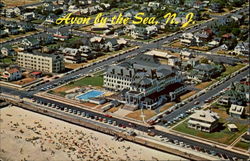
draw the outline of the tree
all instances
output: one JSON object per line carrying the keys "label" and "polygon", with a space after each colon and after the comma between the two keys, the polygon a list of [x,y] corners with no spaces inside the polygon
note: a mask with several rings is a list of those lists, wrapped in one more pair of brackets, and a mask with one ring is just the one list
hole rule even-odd
{"label": "tree", "polygon": [[221,5],[223,8],[225,6],[227,2],[225,1],[227,0],[212,0],[211,3],[217,3]]}
{"label": "tree", "polygon": [[241,7],[244,2],[243,0],[232,0],[231,3],[232,6],[237,7]]}
{"label": "tree", "polygon": [[63,10],[62,9],[58,9],[54,11],[55,16],[56,15],[59,15],[63,13]]}
{"label": "tree", "polygon": [[232,30],[232,34],[235,34],[233,35],[238,36],[241,32],[239,28],[233,28]]}

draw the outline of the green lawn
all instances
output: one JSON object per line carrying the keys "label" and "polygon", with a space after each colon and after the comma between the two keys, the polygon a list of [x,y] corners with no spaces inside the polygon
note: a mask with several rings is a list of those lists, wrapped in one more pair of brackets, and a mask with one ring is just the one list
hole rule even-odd
{"label": "green lawn", "polygon": [[239,142],[234,146],[245,150],[249,150],[247,149],[250,148],[250,143],[248,143],[240,141],[241,142]]}
{"label": "green lawn", "polygon": [[226,71],[221,74],[222,76],[223,77],[224,77],[242,68],[246,65],[244,64],[238,64],[235,66],[226,66]]}
{"label": "green lawn", "polygon": [[5,57],[7,58],[0,59],[0,62],[7,64],[11,64],[15,62],[11,60],[13,59],[10,57]]}
{"label": "green lawn", "polygon": [[187,121],[185,121],[174,128],[172,129],[183,133],[184,133],[192,135],[206,139],[229,145],[235,140],[242,134],[247,130],[247,125],[236,124],[239,130],[238,132],[230,132],[227,127],[226,127],[220,131],[211,133],[201,132],[201,131],[190,128],[187,127]]}
{"label": "green lawn", "polygon": [[44,22],[44,20],[41,20],[40,19],[36,20],[30,21],[35,24],[40,24]]}
{"label": "green lawn", "polygon": [[94,77],[86,77],[76,81],[68,84],[68,86],[73,86],[71,87],[80,86],[89,86],[87,85],[96,86],[102,86],[103,84],[103,76],[99,75],[95,75]]}

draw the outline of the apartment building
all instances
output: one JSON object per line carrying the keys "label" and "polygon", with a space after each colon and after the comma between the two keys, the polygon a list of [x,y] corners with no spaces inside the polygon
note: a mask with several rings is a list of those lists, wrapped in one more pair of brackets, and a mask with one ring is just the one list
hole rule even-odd
{"label": "apartment building", "polygon": [[120,91],[122,94],[125,102],[131,106],[136,107],[133,109],[139,108],[148,108],[152,109],[157,107],[165,101],[175,99],[177,95],[185,91],[185,86],[181,84],[182,80],[182,77],[179,71],[172,66],[166,65],[162,65],[155,56],[149,55],[141,54],[132,59],[129,59],[123,62],[116,65],[111,65],[104,76],[104,88]]}
{"label": "apartment building", "polygon": [[18,52],[17,57],[17,61],[19,66],[29,69],[31,69],[45,72],[52,73],[57,73],[64,70],[64,67],[63,56],[51,54],[37,53]]}

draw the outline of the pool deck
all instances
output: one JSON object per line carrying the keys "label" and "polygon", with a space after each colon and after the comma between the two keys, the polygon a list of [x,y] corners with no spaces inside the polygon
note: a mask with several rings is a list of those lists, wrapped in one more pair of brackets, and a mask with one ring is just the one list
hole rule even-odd
{"label": "pool deck", "polygon": [[[76,96],[75,97],[76,100],[87,101],[90,99],[88,98],[93,98],[101,96],[105,94],[106,92],[98,90],[92,89],[89,90]],[[92,97],[87,97],[87,99],[82,99],[78,97],[84,97],[82,96],[87,95],[91,92],[96,92],[94,91],[99,92],[101,93]]]}

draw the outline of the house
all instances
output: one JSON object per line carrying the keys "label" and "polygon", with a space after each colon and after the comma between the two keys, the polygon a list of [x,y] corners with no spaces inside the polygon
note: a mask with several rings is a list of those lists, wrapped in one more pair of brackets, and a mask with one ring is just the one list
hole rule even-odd
{"label": "house", "polygon": [[88,7],[88,11],[90,15],[97,13],[98,10],[94,7],[96,6],[91,6],[93,7]]}
{"label": "house", "polygon": [[212,78],[216,75],[217,75],[219,71],[218,70],[215,66],[208,64],[201,64],[194,66],[194,67],[190,74],[190,78],[192,78],[196,80],[205,81],[211,80],[211,78]]}
{"label": "house", "polygon": [[200,40],[204,41],[208,42],[207,41],[211,40],[211,39],[213,35],[213,33],[211,29],[207,28],[203,30],[202,31],[195,34],[195,36],[199,38]]}
{"label": "house", "polygon": [[117,38],[117,42],[121,48],[122,47],[123,47],[127,45],[128,43],[128,41],[123,38],[119,38],[118,40]]}
{"label": "house", "polygon": [[29,74],[31,75],[31,76],[35,78],[39,78],[42,77],[42,72],[33,72]]}
{"label": "house", "polygon": [[214,2],[210,4],[209,9],[210,12],[214,12],[218,13],[222,11],[223,6],[219,3]]}
{"label": "house", "polygon": [[180,61],[176,56],[170,55],[166,52],[156,51],[157,50],[153,50],[149,51],[143,54],[150,55],[155,56],[155,57],[167,60],[167,64],[171,66],[174,66]]}
{"label": "house", "polygon": [[35,13],[33,12],[26,12],[28,13],[24,13],[22,16],[22,19],[26,21],[30,21],[35,19]]}
{"label": "house", "polygon": [[137,27],[134,25],[126,25],[123,29],[124,33],[129,33]]}
{"label": "house", "polygon": [[105,30],[110,29],[112,28],[112,24],[108,23],[103,24],[97,23],[98,24],[94,24],[91,28],[92,31],[101,31]]}
{"label": "house", "polygon": [[172,5],[179,5],[180,4],[180,0],[164,0],[164,3]]}
{"label": "house", "polygon": [[214,40],[213,40],[208,43],[208,47],[214,48],[219,46],[220,44],[220,43]]}
{"label": "house", "polygon": [[0,38],[7,37],[8,36],[8,32],[4,30],[0,30]]}
{"label": "house", "polygon": [[234,14],[230,17],[233,19],[237,22],[241,22],[243,20],[244,16],[242,15],[236,14]]}
{"label": "house", "polygon": [[33,24],[29,22],[24,22],[26,23],[19,23],[18,26],[18,30],[21,32],[26,32],[35,30],[35,26]]}
{"label": "house", "polygon": [[4,30],[7,32],[9,32],[7,33],[11,35],[15,35],[19,34],[19,32],[18,28],[9,28]]}
{"label": "house", "polygon": [[81,54],[78,49],[68,48],[64,48],[63,50],[62,48],[62,52],[64,55],[64,61],[68,63],[81,63],[84,59],[81,55]]}
{"label": "house", "polygon": [[227,90],[225,92],[221,97],[218,102],[218,104],[228,106],[232,105],[230,104],[242,105],[246,104],[249,100],[248,99],[248,94],[250,90],[250,86],[249,86],[245,84],[237,83],[233,83],[229,86],[231,87]]}
{"label": "house", "polygon": [[116,39],[112,38],[113,39],[107,39],[104,44],[104,49],[107,51],[113,51],[118,50],[120,46],[119,45]]}
{"label": "house", "polygon": [[132,38],[137,39],[145,40],[150,38],[150,36],[148,32],[145,27],[136,27],[136,28],[132,30],[130,35],[131,35]]}
{"label": "house", "polygon": [[9,8],[5,10],[5,16],[9,18],[17,17],[16,16],[14,9],[10,8]]}
{"label": "house", "polygon": [[111,5],[110,7],[110,4],[106,3],[102,3],[99,5],[104,6],[105,9],[110,9]]}
{"label": "house", "polygon": [[96,58],[98,55],[98,54],[93,51],[92,50],[90,46],[89,46],[83,45],[85,46],[80,46],[80,48],[78,49],[81,54],[81,56],[82,56],[84,60],[88,60]]}
{"label": "house", "polygon": [[185,39],[192,40],[194,35],[191,33],[183,33],[181,37],[181,38]]}
{"label": "house", "polygon": [[93,49],[93,50],[98,51],[103,50],[104,45],[103,45],[105,42],[105,38],[101,37],[93,36],[95,37],[90,38],[91,45]]}
{"label": "house", "polygon": [[38,48],[40,44],[39,40],[37,38],[33,37],[29,37],[24,39],[23,39],[20,44],[23,45],[21,46],[25,48],[23,49],[31,49]]}
{"label": "house", "polygon": [[25,9],[23,8],[25,7],[19,6],[14,8],[15,15],[20,16],[22,15]]}
{"label": "house", "polygon": [[182,58],[184,58],[188,59],[193,58],[193,54],[187,51],[181,51],[180,54]]}
{"label": "house", "polygon": [[13,81],[18,80],[22,78],[22,74],[20,70],[16,68],[13,68],[8,70],[4,72],[3,71],[1,78],[4,80],[9,81]]}
{"label": "house", "polygon": [[245,109],[245,107],[243,106],[232,104],[231,105],[231,106],[229,110],[229,112],[230,116],[240,118],[244,115]]}
{"label": "house", "polygon": [[189,64],[193,67],[197,66],[199,63],[199,58],[192,58],[188,60],[187,63],[188,64]]}
{"label": "house", "polygon": [[114,31],[113,37],[114,36],[115,37],[125,35],[125,34],[124,30],[122,30],[120,29],[121,30],[117,29],[119,30]]}
{"label": "house", "polygon": [[185,33],[183,34],[182,35],[180,41],[182,43],[185,45],[192,46],[199,46],[203,45],[202,41],[199,39],[200,38],[196,36],[191,33]]}
{"label": "house", "polygon": [[66,32],[61,32],[58,30],[54,35],[53,33],[53,38],[56,40],[64,41],[69,39],[70,38],[70,34]]}
{"label": "house", "polygon": [[226,50],[226,51],[230,48],[225,44],[224,44],[219,47],[221,51],[222,50]]}
{"label": "house", "polygon": [[54,41],[53,35],[51,34],[42,34],[38,36],[37,37],[37,38],[41,45],[52,44]]}
{"label": "house", "polygon": [[145,29],[147,30],[147,34],[151,36],[156,35],[158,31],[157,27],[154,25],[150,25],[152,26],[147,26]]}
{"label": "house", "polygon": [[71,5],[70,7],[69,5],[68,12],[72,12],[72,13],[80,11],[78,7],[74,5]]}
{"label": "house", "polygon": [[43,8],[42,12],[52,12],[53,8],[53,3],[51,2],[47,2],[43,3],[43,7],[42,10]]}
{"label": "house", "polygon": [[193,7],[194,4],[196,0],[185,0],[184,5],[188,7]]}
{"label": "house", "polygon": [[238,130],[237,126],[234,124],[227,124],[229,131],[233,132],[237,132]]}
{"label": "house", "polygon": [[248,56],[249,54],[249,42],[239,42],[235,48],[234,47],[234,52],[240,55],[244,55]]}
{"label": "house", "polygon": [[228,40],[234,37],[234,35],[230,33],[225,33],[227,34],[222,35],[222,39],[224,40]]}
{"label": "house", "polygon": [[217,38],[211,39],[213,40],[208,43],[208,47],[215,48],[213,47],[218,47],[221,43],[221,38],[215,37]]}
{"label": "house", "polygon": [[0,49],[1,54],[4,56],[11,56],[15,55],[15,52],[11,46],[5,45],[6,46],[2,46]]}
{"label": "house", "polygon": [[218,126],[219,120],[219,115],[217,113],[213,112],[210,110],[196,110],[195,113],[190,116],[188,121],[187,123],[189,128],[191,128],[205,132],[209,132],[209,133],[214,131]]}
{"label": "house", "polygon": [[52,13],[48,15],[45,20],[46,23],[51,23],[49,24],[55,23],[56,19],[57,21],[58,16]]}
{"label": "house", "polygon": [[160,3],[154,2],[149,2],[148,5],[148,7],[150,7],[154,9],[158,9],[160,7]]}

